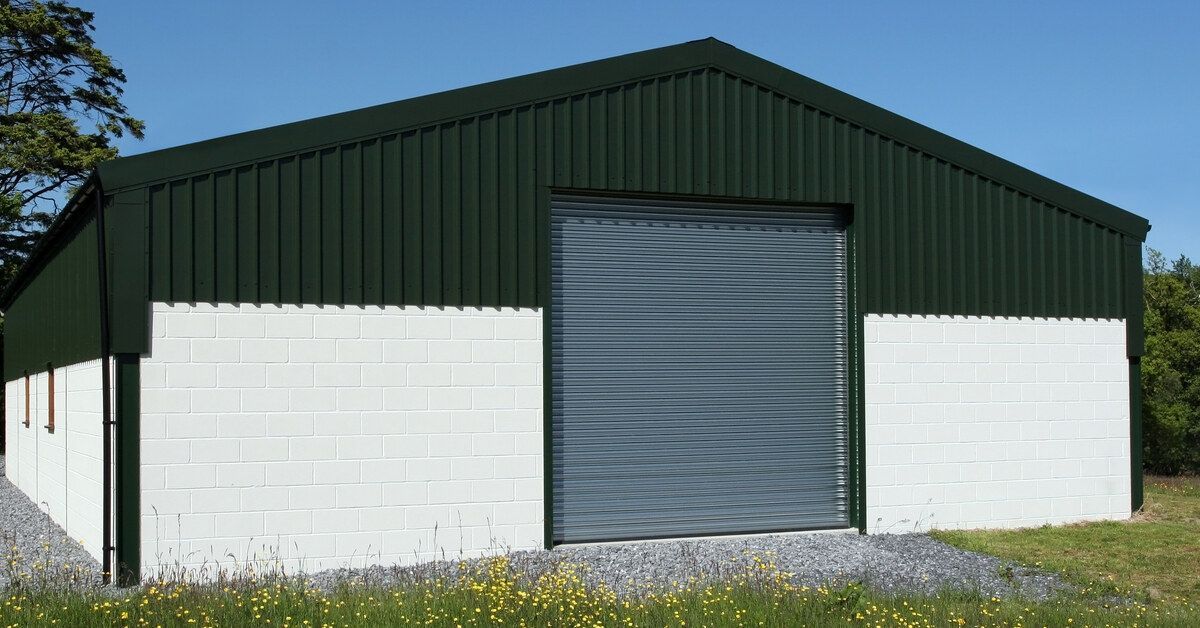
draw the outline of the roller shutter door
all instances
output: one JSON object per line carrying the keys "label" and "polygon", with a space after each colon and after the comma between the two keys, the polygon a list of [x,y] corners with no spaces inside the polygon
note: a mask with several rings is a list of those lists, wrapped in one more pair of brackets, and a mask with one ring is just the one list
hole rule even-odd
{"label": "roller shutter door", "polygon": [[845,230],[838,213],[762,206],[726,206],[558,197],[552,203],[552,379],[553,533],[557,543],[842,527],[847,527],[847,355]]}

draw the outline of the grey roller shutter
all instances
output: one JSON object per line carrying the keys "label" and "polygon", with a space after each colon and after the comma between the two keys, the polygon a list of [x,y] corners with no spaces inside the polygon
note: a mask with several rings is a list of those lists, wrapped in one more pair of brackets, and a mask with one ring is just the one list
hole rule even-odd
{"label": "grey roller shutter", "polygon": [[837,212],[746,205],[730,206],[557,197],[552,203],[552,351],[553,533],[557,543],[822,528],[847,526],[847,345],[845,229]]}

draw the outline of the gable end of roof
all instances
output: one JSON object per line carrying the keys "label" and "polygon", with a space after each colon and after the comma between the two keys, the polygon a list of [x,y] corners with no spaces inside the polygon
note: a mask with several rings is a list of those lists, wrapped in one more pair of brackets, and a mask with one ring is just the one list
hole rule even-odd
{"label": "gable end of roof", "polygon": [[[708,38],[486,83],[115,159],[100,165],[86,187],[99,186],[107,194],[228,167],[237,166],[450,121],[698,69],[712,68],[741,78],[860,127],[1017,190],[1142,242],[1151,227],[1146,219],[921,124],[713,38]],[[74,206],[85,201],[77,195],[59,215],[24,266],[0,296],[0,309],[7,307],[45,257],[51,253],[58,233],[79,213]]]}

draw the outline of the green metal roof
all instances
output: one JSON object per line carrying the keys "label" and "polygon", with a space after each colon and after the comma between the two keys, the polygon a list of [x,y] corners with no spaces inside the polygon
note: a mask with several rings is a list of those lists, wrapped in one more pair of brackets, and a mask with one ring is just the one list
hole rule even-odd
{"label": "green metal roof", "polygon": [[[709,38],[341,113],[111,160],[99,166],[94,180],[108,194],[182,176],[340,144],[354,140],[449,121],[494,110],[701,68],[714,68],[736,75],[880,134],[1055,205],[1077,215],[1142,241],[1150,227],[1147,219],[1059,183],[999,157],[715,39]],[[54,248],[55,233],[78,212],[75,206],[86,199],[75,197],[47,234],[31,259],[0,297],[0,308],[7,308],[33,271]]]}

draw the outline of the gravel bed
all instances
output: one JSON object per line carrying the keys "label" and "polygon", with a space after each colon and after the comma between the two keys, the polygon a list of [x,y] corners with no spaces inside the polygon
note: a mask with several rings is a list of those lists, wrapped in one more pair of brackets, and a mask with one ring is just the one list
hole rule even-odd
{"label": "gravel bed", "polygon": [[[692,578],[713,579],[744,573],[756,556],[793,575],[794,584],[813,586],[857,582],[884,594],[934,594],[952,590],[989,596],[1045,599],[1072,588],[1054,574],[1004,563],[999,558],[957,549],[923,534],[865,535],[831,533],[827,534],[795,534],[559,547],[552,551],[522,551],[509,554],[514,570],[535,577],[562,562],[582,565],[584,580],[592,584],[603,582],[621,594],[635,593],[647,587],[669,587]],[[457,570],[451,563],[439,562],[411,567],[378,567],[321,571],[308,577],[319,588],[330,588],[351,580],[383,587],[433,577],[453,578]]]}
{"label": "gravel bed", "polygon": [[0,455],[0,541],[4,565],[0,565],[0,590],[8,587],[14,573],[9,565],[12,559],[17,558],[16,575],[32,583],[44,586],[99,586],[101,582],[101,566],[77,541],[72,539],[4,475],[5,457]]}
{"label": "gravel bed", "polygon": [[[532,578],[564,562],[583,566],[582,577],[591,584],[603,582],[619,593],[634,593],[646,586],[669,587],[692,578],[715,579],[743,573],[756,557],[774,563],[780,571],[792,573],[794,583],[813,586],[859,582],[881,593],[938,593],[949,589],[991,596],[1042,599],[1071,588],[1053,573],[1004,564],[1000,559],[951,547],[924,534],[875,535],[833,534],[793,534],[560,547],[552,551],[523,551],[510,553],[511,566]],[[100,564],[5,477],[0,477],[0,532],[6,564],[15,552],[20,556],[18,571],[37,585],[100,587]],[[363,582],[382,587],[439,577],[452,579],[460,572],[455,561],[439,561],[408,567],[384,566],[319,571],[303,577],[314,585],[327,590],[348,582]],[[0,591],[10,584],[10,571],[0,567]],[[4,457],[0,455],[0,474],[4,468]]]}

